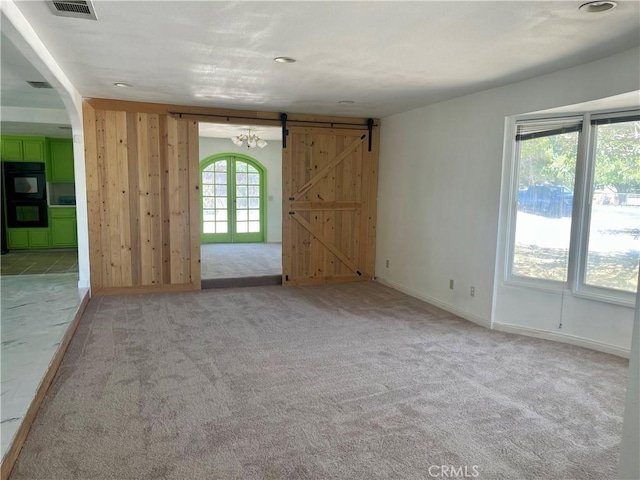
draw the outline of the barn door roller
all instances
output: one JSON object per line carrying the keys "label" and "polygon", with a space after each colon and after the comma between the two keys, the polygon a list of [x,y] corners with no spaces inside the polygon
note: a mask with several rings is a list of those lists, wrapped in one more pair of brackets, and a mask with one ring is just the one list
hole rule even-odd
{"label": "barn door roller", "polygon": [[368,145],[368,151],[371,152],[372,150],[372,133],[373,129],[374,121],[371,117],[367,120],[368,134],[369,132]]}

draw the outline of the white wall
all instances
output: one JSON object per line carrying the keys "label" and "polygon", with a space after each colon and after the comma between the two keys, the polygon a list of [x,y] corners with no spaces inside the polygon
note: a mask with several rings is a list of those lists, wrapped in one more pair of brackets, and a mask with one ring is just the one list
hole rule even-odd
{"label": "white wall", "polygon": [[267,188],[267,227],[266,242],[282,242],[282,141],[270,140],[264,149],[250,149],[238,147],[232,143],[230,139],[218,138],[200,137],[200,162],[214,154],[227,153],[241,153],[256,159],[266,168]]}
{"label": "white wall", "polygon": [[1,0],[0,9],[2,13],[2,31],[28,60],[59,93],[66,108],[72,128],[74,147],[74,165],[76,196],[76,204],[79,276],[78,287],[82,289],[90,289],[90,278],[88,232],[88,220],[85,165],[83,138],[82,111],[82,98],[31,26],[12,0]]}
{"label": "white wall", "polygon": [[[496,321],[518,325],[524,320],[516,316],[495,316],[493,306],[496,252],[499,237],[499,211],[505,125],[505,117],[613,96],[637,90],[640,65],[640,49],[636,48],[595,62],[384,118],[381,126],[376,274],[380,281],[437,305],[475,322],[489,326],[494,315]],[[583,332],[596,342],[603,335],[612,335],[604,340],[624,350],[629,348],[633,309],[621,307],[608,308],[603,304],[598,311],[573,307],[564,313],[571,314],[572,334],[580,336]],[[539,314],[533,320],[540,329],[552,328]],[[475,298],[469,295],[469,286],[475,286]],[[455,280],[455,289],[449,290],[449,279]],[[516,313],[527,309],[520,303]],[[577,320],[586,311],[588,318]],[[384,267],[387,259],[391,262],[389,268]]]}
{"label": "white wall", "polygon": [[[627,386],[624,421],[622,435],[618,474],[618,480],[640,479],[640,445],[640,288],[636,296],[636,303],[630,360],[627,378]],[[640,286],[640,271],[638,280]]]}

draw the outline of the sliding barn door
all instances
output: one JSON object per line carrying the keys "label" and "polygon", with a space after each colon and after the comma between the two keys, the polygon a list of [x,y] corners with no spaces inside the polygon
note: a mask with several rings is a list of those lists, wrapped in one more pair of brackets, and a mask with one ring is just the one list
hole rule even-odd
{"label": "sliding barn door", "polygon": [[83,111],[84,121],[91,283],[93,294],[196,290],[200,288],[198,177],[198,126],[196,121],[183,120],[164,113],[156,113],[150,105],[121,102],[100,101],[97,106],[85,101]]}
{"label": "sliding barn door", "polygon": [[284,216],[283,221],[283,284],[290,285],[344,282],[372,279],[375,257],[375,233],[377,182],[377,142],[371,141],[371,150],[368,130],[290,127],[283,155]]}

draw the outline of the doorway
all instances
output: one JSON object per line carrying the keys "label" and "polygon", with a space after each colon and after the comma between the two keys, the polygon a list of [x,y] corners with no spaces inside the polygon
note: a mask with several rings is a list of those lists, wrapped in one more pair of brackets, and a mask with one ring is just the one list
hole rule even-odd
{"label": "doorway", "polygon": [[[199,122],[199,164],[200,242],[202,288],[281,284],[282,265],[282,133],[280,128],[230,125]],[[238,145],[232,141],[233,136],[250,131],[265,141],[263,147],[257,146]]]}

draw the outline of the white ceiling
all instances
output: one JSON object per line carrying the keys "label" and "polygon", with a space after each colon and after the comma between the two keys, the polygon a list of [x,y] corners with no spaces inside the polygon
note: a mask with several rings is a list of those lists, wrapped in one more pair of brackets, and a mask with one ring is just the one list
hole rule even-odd
{"label": "white ceiling", "polygon": [[64,105],[60,96],[55,89],[37,89],[28,84],[27,81],[45,81],[44,77],[29,63],[23,55],[3,33],[0,37],[0,67],[1,71],[0,94],[2,106],[56,109],[65,109]]}
{"label": "white ceiling", "polygon": [[[16,1],[18,6],[82,96],[181,104],[340,115],[384,116],[591,61],[640,45],[640,2],[621,0],[617,8],[602,14],[588,14],[577,10],[582,1],[438,2],[332,2],[112,1],[94,0],[98,21],[53,16],[45,1]],[[273,63],[274,56],[294,56],[298,61],[293,64]],[[136,87],[129,89],[116,88],[114,82],[129,82]],[[354,105],[338,105],[339,100],[354,100]]]}

